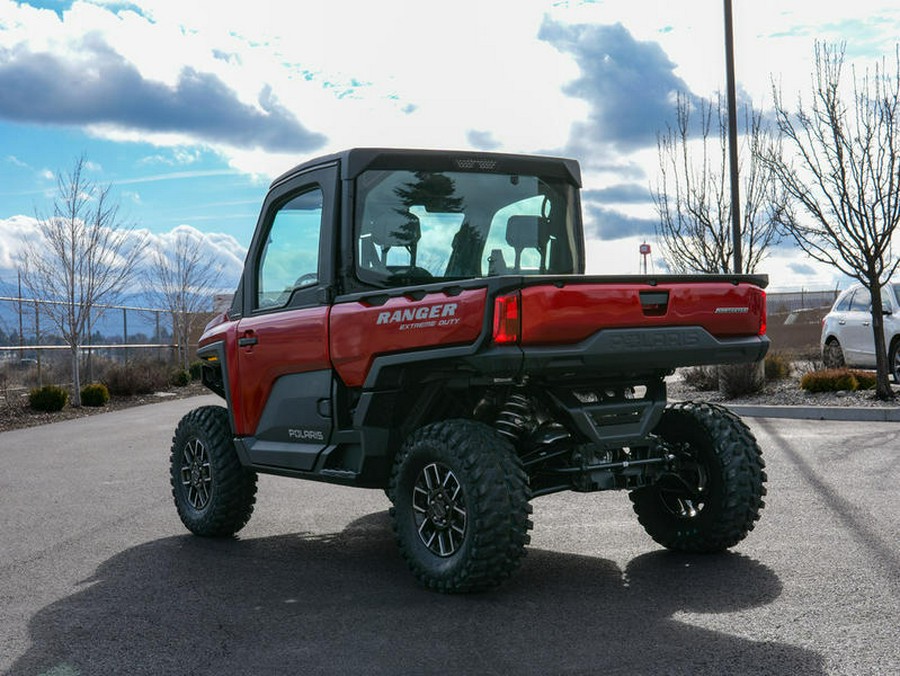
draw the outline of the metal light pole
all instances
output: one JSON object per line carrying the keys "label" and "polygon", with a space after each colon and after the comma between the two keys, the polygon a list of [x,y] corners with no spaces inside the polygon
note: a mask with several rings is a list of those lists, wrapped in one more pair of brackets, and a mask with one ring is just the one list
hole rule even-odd
{"label": "metal light pole", "polygon": [[737,120],[734,65],[734,43],[732,13],[732,0],[724,0],[727,89],[728,121],[730,168],[732,231],[734,258],[734,272],[738,274],[742,273],[741,230],[738,157]]}

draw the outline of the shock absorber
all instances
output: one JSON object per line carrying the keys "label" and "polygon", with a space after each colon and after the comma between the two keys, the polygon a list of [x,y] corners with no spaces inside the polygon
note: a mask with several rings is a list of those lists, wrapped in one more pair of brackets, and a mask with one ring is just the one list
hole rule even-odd
{"label": "shock absorber", "polygon": [[521,393],[513,393],[508,398],[497,414],[494,425],[498,432],[515,443],[532,427],[534,420],[534,412],[529,398]]}

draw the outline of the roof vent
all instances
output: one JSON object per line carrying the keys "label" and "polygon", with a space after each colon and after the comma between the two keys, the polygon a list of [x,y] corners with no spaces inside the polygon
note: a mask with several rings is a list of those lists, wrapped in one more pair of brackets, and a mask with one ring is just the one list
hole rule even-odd
{"label": "roof vent", "polygon": [[494,170],[497,164],[496,160],[479,158],[462,158],[455,160],[455,163],[458,168],[464,170],[469,170],[476,169],[490,171]]}

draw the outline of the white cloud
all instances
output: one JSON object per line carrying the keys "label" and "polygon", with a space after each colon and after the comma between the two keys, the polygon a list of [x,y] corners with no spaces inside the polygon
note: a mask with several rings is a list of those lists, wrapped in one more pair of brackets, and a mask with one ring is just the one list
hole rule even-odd
{"label": "white cloud", "polygon": [[[841,273],[831,267],[805,257],[801,258],[805,266],[799,268],[796,264],[800,258],[795,251],[782,248],[773,250],[770,256],[760,266],[757,273],[769,275],[768,291],[821,290],[844,288],[850,283]],[[659,254],[660,249],[650,237],[625,237],[614,240],[601,240],[590,237],[586,243],[586,269],[588,274],[638,274],[642,272],[639,245],[645,241],[651,243],[653,252],[648,267],[650,274],[666,274],[666,268]]]}
{"label": "white cloud", "polygon": [[[147,142],[166,148],[146,159],[146,164],[189,168],[208,149],[222,156],[233,170],[271,179],[313,154],[355,146],[486,148],[510,152],[543,151],[576,155],[583,165],[586,188],[597,191],[629,184],[644,191],[654,182],[658,162],[651,137],[646,148],[624,152],[612,134],[647,114],[650,106],[634,105],[607,81],[588,40],[567,51],[539,38],[541,27],[550,23],[564,30],[585,23],[607,37],[616,24],[630,54],[655,56],[655,80],[682,84],[699,97],[724,88],[723,5],[717,0],[697,0],[689,2],[616,0],[462,0],[436,8],[433,3],[410,0],[304,2],[292,12],[275,0],[210,5],[206,0],[139,0],[137,12],[114,0],[77,1],[59,17],[55,12],[0,0],[0,65],[14,57],[43,55],[55,64],[68,64],[86,83],[114,73],[136,86],[167,115],[132,116],[124,109],[112,120],[95,115],[74,124],[98,137],[121,142]],[[890,50],[900,27],[900,10],[883,0],[858,0],[853,3],[784,3],[780,0],[761,0],[734,4],[738,82],[757,104],[769,102],[771,75],[779,79],[788,97],[809,83],[813,39],[847,39],[849,57],[867,59]],[[597,265],[618,272],[631,272],[638,242],[627,238],[590,247],[597,255],[620,250]],[[620,220],[605,221],[619,235],[656,217],[649,203],[614,204]],[[212,236],[209,244],[242,258],[239,245]],[[237,121],[252,121],[257,132],[241,143]],[[210,129],[216,110],[205,110],[203,104],[220,110],[225,103],[236,116],[219,115],[220,128]],[[117,182],[125,184],[173,177],[156,170],[150,176]],[[654,104],[658,120],[666,97],[633,97]],[[191,106],[181,106],[186,92],[198,95]],[[581,83],[580,99],[565,87]],[[189,111],[198,111],[189,125],[183,121]],[[645,124],[632,138],[653,129]],[[222,105],[211,106],[211,92]]]}
{"label": "white cloud", "polygon": [[23,242],[26,238],[35,236],[36,230],[35,219],[25,216],[15,216],[11,218],[0,220],[0,276],[4,277],[15,276],[15,271],[17,267],[17,260],[23,250]]}
{"label": "white cloud", "polygon": [[[580,77],[574,54],[565,54],[537,37],[548,16],[561,25],[588,24],[599,26],[621,23],[637,41],[658,43],[675,65],[674,73],[697,95],[707,96],[724,85],[722,5],[712,0],[684,3],[620,0],[578,1],[522,0],[514,3],[461,0],[436,11],[431,3],[391,0],[375,3],[348,0],[305,5],[301,20],[285,21],[284,5],[272,0],[230,4],[213,13],[202,0],[146,0],[134,4],[138,11],[104,0],[74,3],[60,19],[54,11],[6,3],[0,10],[0,45],[9,50],[23,49],[78,63],[99,43],[137,72],[142,81],[175,90],[182,85],[186,67],[209,82],[220,82],[242,105],[266,115],[259,94],[268,90],[308,131],[328,138],[322,151],[361,145],[452,147],[491,146],[514,153],[564,147],[573,124],[586,121],[589,110],[584,101],[563,93],[564,86]],[[865,25],[867,46],[875,50],[895,34],[900,11],[871,0],[847,6],[836,3],[795,3],[787,8],[773,0],[735,8],[736,42],[740,83],[757,99],[768,99],[770,72],[781,78],[783,70],[811,57],[809,44],[815,35],[845,35],[854,20]],[[185,148],[201,143],[223,154],[237,168],[272,174],[298,160],[298,149],[279,153],[275,143],[257,151],[223,135],[206,137],[198,128],[136,127],[121,119],[87,121],[88,128],[99,137]],[[783,80],[787,91],[803,84],[797,77]],[[83,71],[88,78],[96,67],[87,61]]]}
{"label": "white cloud", "polygon": [[8,163],[21,168],[28,169],[29,167],[27,164],[15,156],[11,155],[7,155],[4,160]]}
{"label": "white cloud", "polygon": [[[235,288],[242,269],[246,250],[234,237],[220,233],[205,233],[189,225],[180,225],[167,232],[159,233],[150,233],[144,230],[133,231],[130,236],[133,246],[140,242],[149,250],[157,245],[166,249],[172,247],[179,233],[186,233],[201,240],[205,257],[216,262],[221,271],[221,279],[222,289],[230,291]],[[24,241],[41,237],[35,218],[26,216],[16,216],[0,220],[0,280],[15,279],[20,257],[24,249]],[[140,283],[136,283],[131,292],[139,292]]]}

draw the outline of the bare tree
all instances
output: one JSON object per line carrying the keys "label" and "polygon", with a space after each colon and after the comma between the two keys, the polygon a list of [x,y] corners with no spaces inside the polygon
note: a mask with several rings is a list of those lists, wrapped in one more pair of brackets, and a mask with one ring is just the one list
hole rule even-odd
{"label": "bare tree", "polygon": [[[728,273],[732,271],[733,247],[727,119],[726,106],[720,94],[715,101],[702,100],[698,106],[699,120],[693,120],[693,106],[685,96],[679,95],[676,104],[676,123],[657,138],[660,173],[653,195],[659,217],[656,232],[666,264],[676,272]],[[768,247],[777,241],[776,216],[783,207],[784,201],[773,187],[771,171],[757,159],[757,149],[764,144],[769,133],[761,113],[744,106],[741,162],[742,232],[743,272],[753,272],[766,255]]]}
{"label": "bare tree", "polygon": [[795,112],[789,110],[779,89],[772,85],[780,143],[766,148],[761,156],[792,199],[791,206],[780,214],[779,222],[808,256],[835,267],[846,275],[860,281],[871,293],[872,328],[876,347],[877,395],[880,399],[892,398],[883,328],[884,317],[881,290],[900,262],[892,253],[891,242],[900,220],[900,48],[896,49],[892,71],[884,58],[873,70],[859,74],[854,70],[848,83],[843,75],[844,47],[817,43],[810,101],[799,95]]}
{"label": "bare tree", "polygon": [[51,215],[37,215],[38,237],[29,238],[24,244],[21,262],[23,283],[34,299],[56,301],[44,306],[44,312],[59,331],[70,351],[73,385],[73,406],[81,406],[80,349],[93,310],[99,304],[112,302],[134,278],[141,242],[132,237],[133,231],[120,220],[117,203],[112,199],[109,186],[98,186],[85,176],[86,159],[82,156],[76,159],[70,172],[57,174],[57,194],[53,201]]}
{"label": "bare tree", "polygon": [[169,312],[171,318],[174,338],[177,345],[179,363],[187,370],[191,360],[190,339],[198,320],[198,314],[211,308],[211,296],[221,280],[222,264],[204,253],[202,239],[189,230],[178,230],[176,235],[173,249],[168,249],[158,243],[154,250],[146,279],[146,289],[156,304]]}

